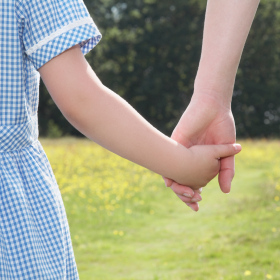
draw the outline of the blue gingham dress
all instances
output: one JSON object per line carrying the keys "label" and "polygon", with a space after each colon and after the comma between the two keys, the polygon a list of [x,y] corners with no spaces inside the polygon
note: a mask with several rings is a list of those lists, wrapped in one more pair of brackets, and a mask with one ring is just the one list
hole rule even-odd
{"label": "blue gingham dress", "polygon": [[79,44],[84,54],[90,50],[97,44],[101,37],[82,0],[0,0],[0,32],[1,36],[0,53],[0,280],[17,279],[51,280],[58,279],[79,279],[72,247],[68,223],[62,199],[54,176],[47,158],[38,140],[38,129],[37,114],[39,90],[39,75],[37,69],[56,56],[74,45]]}

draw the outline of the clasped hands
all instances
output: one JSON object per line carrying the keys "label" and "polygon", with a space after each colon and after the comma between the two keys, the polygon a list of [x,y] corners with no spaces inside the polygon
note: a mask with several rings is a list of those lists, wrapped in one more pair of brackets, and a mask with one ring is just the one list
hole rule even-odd
{"label": "clasped hands", "polygon": [[[190,103],[173,132],[171,138],[187,148],[189,148],[195,145],[231,144],[235,143],[236,137],[234,119],[231,111],[230,104],[226,104],[226,105],[214,96],[203,93],[198,94],[194,94]],[[166,186],[171,188],[179,198],[193,210],[197,212],[199,208],[198,203],[201,199],[200,194],[203,188],[194,186],[190,187],[181,185],[169,179],[165,178],[164,179]],[[220,158],[219,163],[219,167],[217,173],[219,174],[218,179],[221,191],[225,193],[229,193],[231,188],[231,183],[234,176],[234,156],[229,156],[231,157]]]}

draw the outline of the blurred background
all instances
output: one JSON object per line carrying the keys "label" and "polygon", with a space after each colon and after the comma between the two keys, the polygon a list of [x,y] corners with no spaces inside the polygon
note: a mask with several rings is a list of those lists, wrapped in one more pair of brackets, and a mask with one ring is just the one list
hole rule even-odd
{"label": "blurred background", "polygon": [[[164,133],[170,135],[182,113],[187,106],[192,95],[194,81],[200,57],[204,19],[206,4],[206,0],[175,0],[171,1],[145,0],[122,1],[114,0],[84,0],[86,5],[103,36],[102,41],[86,56],[89,62],[104,84],[122,96],[153,125]],[[275,137],[280,136],[280,69],[279,65],[280,57],[280,0],[262,0],[247,41],[237,75],[233,97],[232,108],[236,123],[238,138]],[[41,89],[39,115],[40,131],[41,136],[57,137],[69,135],[80,136],[78,132],[67,122],[56,107],[42,83]]]}

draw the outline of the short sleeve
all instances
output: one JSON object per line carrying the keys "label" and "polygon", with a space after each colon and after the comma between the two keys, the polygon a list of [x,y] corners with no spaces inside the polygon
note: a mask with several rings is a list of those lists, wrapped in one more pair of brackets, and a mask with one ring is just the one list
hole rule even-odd
{"label": "short sleeve", "polygon": [[79,44],[84,55],[91,50],[101,39],[101,35],[82,0],[22,0],[20,8],[21,17],[24,23],[24,27],[22,33],[22,40],[26,55],[28,56],[36,69],[37,69],[56,56],[75,45]]}

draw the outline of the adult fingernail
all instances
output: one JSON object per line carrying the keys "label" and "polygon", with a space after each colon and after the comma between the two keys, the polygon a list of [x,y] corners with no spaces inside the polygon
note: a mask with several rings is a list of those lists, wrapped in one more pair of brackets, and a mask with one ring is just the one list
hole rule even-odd
{"label": "adult fingernail", "polygon": [[236,151],[241,151],[242,148],[241,145],[236,143],[237,144],[233,144],[234,147]]}
{"label": "adult fingernail", "polygon": [[193,208],[195,207],[191,204],[187,203],[187,207],[188,205],[193,211],[197,211]]}
{"label": "adult fingernail", "polygon": [[191,202],[198,202],[202,200],[202,198],[200,197],[196,197],[194,198],[193,199],[192,197]]}
{"label": "adult fingernail", "polygon": [[226,194],[229,194],[231,190],[231,186],[229,186],[227,190]]}
{"label": "adult fingernail", "polygon": [[183,196],[190,198],[191,198],[193,197],[194,196],[188,193],[183,193]]}

